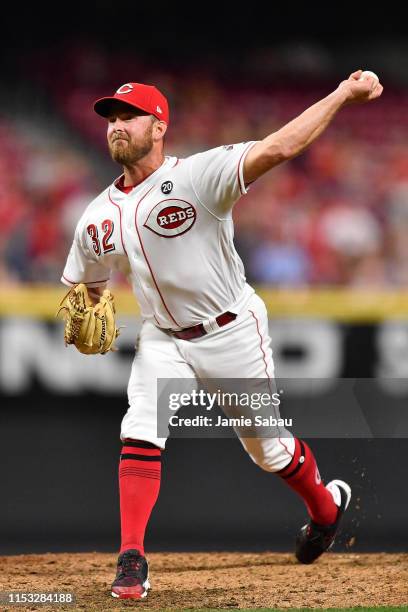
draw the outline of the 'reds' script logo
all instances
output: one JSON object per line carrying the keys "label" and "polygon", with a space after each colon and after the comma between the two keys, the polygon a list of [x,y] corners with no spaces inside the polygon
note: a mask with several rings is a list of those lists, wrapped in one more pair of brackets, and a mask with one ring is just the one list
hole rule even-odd
{"label": "'reds' script logo", "polygon": [[196,219],[196,210],[191,204],[183,200],[177,199],[168,199],[160,202],[151,210],[144,224],[144,226],[156,234],[168,238],[178,237],[188,231],[193,225]]}

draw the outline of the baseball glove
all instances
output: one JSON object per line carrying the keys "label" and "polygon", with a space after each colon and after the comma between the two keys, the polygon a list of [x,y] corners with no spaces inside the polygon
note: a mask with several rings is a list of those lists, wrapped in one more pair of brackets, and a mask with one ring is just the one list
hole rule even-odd
{"label": "baseball glove", "polygon": [[62,301],[57,316],[62,312],[64,313],[65,325],[64,335],[65,345],[74,344],[81,353],[88,354],[104,354],[111,350],[117,350],[112,346],[119,333],[115,320],[115,308],[112,294],[109,290],[105,289],[98,303],[94,305],[89,297],[87,287],[81,283],[74,286],[66,295]]}

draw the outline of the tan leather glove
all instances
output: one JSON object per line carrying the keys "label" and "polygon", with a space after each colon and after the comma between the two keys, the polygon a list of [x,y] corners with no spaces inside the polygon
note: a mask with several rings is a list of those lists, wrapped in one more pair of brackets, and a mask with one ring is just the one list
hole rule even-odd
{"label": "tan leather glove", "polygon": [[115,320],[115,309],[113,296],[108,289],[104,290],[99,302],[95,306],[89,297],[87,288],[85,284],[81,283],[74,286],[66,295],[62,301],[57,316],[63,311],[65,322],[64,338],[66,346],[73,343],[82,354],[104,354],[111,350],[116,350],[113,345],[119,333]]}

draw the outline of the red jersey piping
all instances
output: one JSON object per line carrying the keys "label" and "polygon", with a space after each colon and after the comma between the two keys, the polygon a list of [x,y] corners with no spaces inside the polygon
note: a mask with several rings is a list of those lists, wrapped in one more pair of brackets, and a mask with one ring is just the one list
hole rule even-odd
{"label": "red jersey piping", "polygon": [[157,291],[166,310],[172,320],[176,326],[181,327],[175,319],[171,313],[167,305],[159,288],[149,261],[146,254],[140,234],[138,227],[137,220],[137,215],[139,206],[143,199],[154,189],[155,185],[153,185],[142,197],[139,201],[136,207],[135,216],[135,225],[139,240],[140,245],[147,264],[152,278]]}

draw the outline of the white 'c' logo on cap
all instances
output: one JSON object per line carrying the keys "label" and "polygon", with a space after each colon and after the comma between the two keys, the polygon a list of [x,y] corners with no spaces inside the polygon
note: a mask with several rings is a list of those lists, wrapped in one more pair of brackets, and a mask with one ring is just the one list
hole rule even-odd
{"label": "white 'c' logo on cap", "polygon": [[163,112],[161,108],[159,108],[161,107],[157,105],[156,110],[156,112],[158,112],[162,114]]}
{"label": "white 'c' logo on cap", "polygon": [[133,89],[133,85],[130,83],[126,83],[118,88],[116,92],[118,94],[123,94],[130,93]]}

